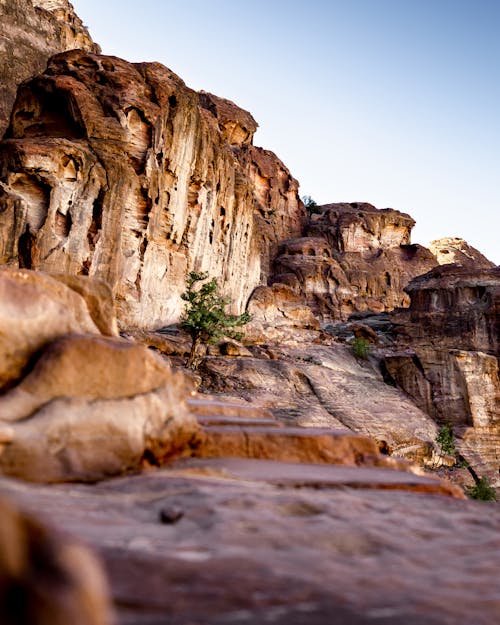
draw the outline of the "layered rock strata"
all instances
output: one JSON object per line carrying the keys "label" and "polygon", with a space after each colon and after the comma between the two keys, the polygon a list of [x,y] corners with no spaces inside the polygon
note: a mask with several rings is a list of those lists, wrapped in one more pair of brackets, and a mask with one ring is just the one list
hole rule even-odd
{"label": "layered rock strata", "polygon": [[415,402],[438,422],[451,424],[463,438],[464,454],[476,467],[486,461],[490,474],[498,484],[499,461],[497,457],[496,442],[500,425],[500,394],[499,371],[500,345],[500,268],[473,268],[456,265],[443,265],[412,281],[406,289],[412,301],[409,309],[397,311],[393,316],[400,351],[385,357],[386,368],[394,381],[414,398]]}
{"label": "layered rock strata", "polygon": [[0,138],[5,131],[18,86],[22,82],[43,70],[50,56],[58,52],[79,48],[94,52],[99,52],[99,48],[92,40],[86,28],[75,13],[71,4],[66,0],[0,0],[0,19],[2,26],[0,34]]}
{"label": "layered rock strata", "polygon": [[421,246],[410,244],[410,236],[414,221],[407,215],[391,209],[378,210],[368,203],[340,203],[317,207],[312,215],[306,232],[307,236],[284,241],[274,262],[274,274],[270,281],[283,283],[293,288],[311,307],[317,316],[324,321],[344,321],[350,314],[360,311],[381,312],[408,305],[409,300],[404,288],[413,277],[427,271],[438,263],[431,252]]}
{"label": "layered rock strata", "polygon": [[300,235],[305,219],[305,210],[297,195],[298,185],[281,162],[273,154],[250,145],[256,125],[250,115],[229,102],[208,94],[193,93],[173,72],[156,63],[131,64],[119,59],[74,51],[53,57],[45,73],[24,84],[19,91],[6,139],[0,146],[0,171],[2,224],[0,228],[0,262],[31,268],[100,277],[113,289],[120,321],[127,326],[157,327],[178,319],[183,306],[180,297],[189,270],[205,270],[219,278],[225,294],[234,301],[234,311],[242,311],[252,290],[269,276],[272,250],[280,239]]}

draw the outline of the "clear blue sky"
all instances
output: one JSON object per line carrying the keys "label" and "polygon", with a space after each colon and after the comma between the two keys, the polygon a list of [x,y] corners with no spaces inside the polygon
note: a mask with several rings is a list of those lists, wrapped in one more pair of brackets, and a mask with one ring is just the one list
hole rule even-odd
{"label": "clear blue sky", "polygon": [[368,201],[380,208],[391,207],[411,214],[418,222],[412,240],[425,244],[442,236],[460,236],[500,264],[500,14],[500,0],[211,0],[105,0],[72,0],[73,5],[105,53],[117,55],[132,61],[160,61],[178,73],[191,88],[207,90],[230,99],[249,110],[260,124],[254,143],[277,153],[301,184],[301,195],[309,194],[319,203],[342,201]]}

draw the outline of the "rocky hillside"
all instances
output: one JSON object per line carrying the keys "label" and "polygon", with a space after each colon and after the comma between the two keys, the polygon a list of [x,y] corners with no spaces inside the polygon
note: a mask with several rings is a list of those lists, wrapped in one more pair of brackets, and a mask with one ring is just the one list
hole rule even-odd
{"label": "rocky hillside", "polygon": [[4,192],[0,202],[5,216],[0,237],[0,262],[36,269],[103,278],[113,289],[120,321],[125,326],[157,327],[179,319],[182,303],[180,298],[188,270],[205,270],[218,277],[238,310],[242,310],[254,288],[268,278],[271,259],[280,240],[300,235],[305,224],[305,210],[298,196],[298,185],[281,161],[272,153],[251,145],[256,124],[252,116],[228,101],[189,89],[178,76],[159,64],[131,64],[122,60],[75,51],[53,57],[46,71],[20,87],[6,139],[0,146],[0,176]]}
{"label": "rocky hillside", "polygon": [[[214,94],[193,91],[172,71],[157,63],[133,63],[100,54],[67,0],[0,0],[4,59],[0,103],[12,112],[0,149],[0,483],[0,511],[0,624],[5,625],[164,625],[246,623],[370,625],[489,625],[497,620],[500,595],[496,581],[500,508],[467,501],[463,490],[485,482],[500,490],[499,269],[461,239],[440,239],[428,249],[411,243],[412,217],[393,209],[379,209],[362,201],[305,208],[298,195],[298,183],[276,155],[253,144],[257,123],[249,112]],[[243,343],[228,338],[208,347],[196,372],[185,369],[191,339],[178,327],[187,275],[192,270],[210,272],[233,303],[234,312],[251,312]],[[448,445],[439,442],[444,424],[450,428]]]}
{"label": "rocky hillside", "polygon": [[71,4],[65,0],[0,0],[0,19],[2,26],[0,33],[0,138],[5,131],[19,84],[44,69],[48,58],[57,52],[78,48],[98,52],[99,48],[92,40],[86,28],[75,13]]}

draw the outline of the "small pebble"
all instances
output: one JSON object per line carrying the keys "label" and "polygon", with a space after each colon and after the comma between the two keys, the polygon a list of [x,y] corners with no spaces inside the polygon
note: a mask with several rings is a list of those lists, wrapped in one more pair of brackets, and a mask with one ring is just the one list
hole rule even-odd
{"label": "small pebble", "polygon": [[173,524],[178,522],[184,515],[184,511],[179,508],[174,507],[170,508],[166,507],[161,509],[159,514],[160,522],[164,524]]}

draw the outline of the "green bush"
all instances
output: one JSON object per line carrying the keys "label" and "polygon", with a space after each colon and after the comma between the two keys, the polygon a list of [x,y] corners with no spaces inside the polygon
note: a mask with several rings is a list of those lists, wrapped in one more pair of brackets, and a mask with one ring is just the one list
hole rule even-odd
{"label": "green bush", "polygon": [[370,343],[368,339],[360,337],[355,337],[351,344],[353,353],[356,358],[364,359],[364,360],[368,359],[370,352]]}
{"label": "green bush", "polygon": [[455,455],[456,451],[454,437],[452,427],[448,424],[441,427],[437,436],[435,439],[444,454]]}
{"label": "green bush", "polygon": [[197,367],[199,360],[197,353],[199,345],[205,345],[216,342],[225,336],[237,339],[241,338],[241,333],[235,331],[231,328],[247,324],[251,317],[246,312],[241,315],[230,315],[225,312],[226,306],[231,302],[227,299],[222,297],[217,293],[218,286],[216,277],[209,280],[209,273],[202,273],[190,272],[187,281],[187,290],[180,296],[186,303],[184,312],[181,322],[181,327],[189,333],[192,341],[190,353],[186,366],[193,369]]}
{"label": "green bush", "polygon": [[469,498],[482,501],[497,501],[496,490],[491,486],[487,477],[482,477],[472,486],[466,488],[466,493]]}

